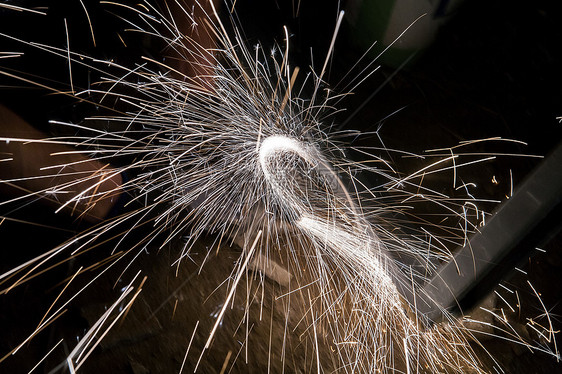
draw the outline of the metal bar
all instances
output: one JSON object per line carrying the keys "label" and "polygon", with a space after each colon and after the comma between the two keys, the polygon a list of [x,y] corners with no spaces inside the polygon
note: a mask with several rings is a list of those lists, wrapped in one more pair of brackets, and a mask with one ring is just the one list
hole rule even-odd
{"label": "metal bar", "polygon": [[411,304],[415,301],[417,313],[425,316],[435,323],[442,319],[443,311],[458,312],[471,307],[483,296],[490,292],[527,254],[561,227],[562,221],[562,142],[556,148],[516,189],[513,195],[509,198],[477,233],[472,236],[467,245],[460,249],[452,261],[443,266],[431,280],[420,290],[416,292],[413,301],[411,293],[405,295]]}

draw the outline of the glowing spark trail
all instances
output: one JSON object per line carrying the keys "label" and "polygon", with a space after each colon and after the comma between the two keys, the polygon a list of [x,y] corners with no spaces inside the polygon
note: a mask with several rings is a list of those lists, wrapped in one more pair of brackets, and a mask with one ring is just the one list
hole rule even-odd
{"label": "glowing spark trail", "polygon": [[[267,369],[279,358],[284,370],[359,373],[482,373],[487,372],[468,341],[476,339],[460,320],[444,311],[445,323],[433,326],[398,291],[407,288],[415,292],[433,274],[438,263],[450,260],[450,243],[461,242],[478,226],[471,214],[484,217],[471,194],[465,203],[423,186],[424,176],[488,160],[488,154],[460,163],[461,154],[450,152],[410,175],[399,175],[390,167],[385,169],[348,161],[320,121],[333,103],[333,97],[321,97],[321,87],[344,13],[339,12],[330,46],[319,75],[313,74],[313,98],[306,100],[293,93],[299,70],[289,66],[289,36],[285,28],[285,54],[280,58],[268,58],[260,45],[250,52],[233,18],[230,36],[213,3],[202,2],[178,15],[193,24],[205,23],[194,31],[218,39],[211,49],[179,30],[177,21],[163,15],[149,1],[133,6],[106,1],[105,5],[118,8],[136,32],[164,43],[173,59],[192,65],[199,75],[195,77],[156,59],[143,57],[142,63],[131,68],[112,61],[104,61],[71,52],[67,38],[67,48],[40,47],[49,53],[67,58],[72,90],[81,99],[112,107],[109,114],[88,119],[82,124],[58,122],[77,134],[47,139],[0,138],[11,142],[74,147],[69,151],[52,152],[51,157],[81,155],[99,163],[97,168],[85,162],[59,162],[42,169],[42,180],[66,177],[70,180],[34,193],[39,196],[64,197],[57,211],[70,210],[84,216],[108,199],[127,198],[125,209],[60,245],[0,275],[5,294],[41,272],[87,254],[104,244],[113,246],[107,261],[88,266],[87,271],[101,270],[62,306],[66,305],[114,265],[125,263],[116,284],[129,276],[129,267],[152,248],[162,252],[170,244],[181,243],[174,262],[178,275],[182,266],[201,255],[197,276],[204,276],[205,263],[223,255],[224,243],[238,245],[237,259],[231,262],[231,274],[207,298],[226,293],[209,326],[197,321],[180,367],[202,369],[227,316],[243,304],[245,336],[238,347],[250,357],[251,309],[259,303],[261,323],[265,289],[272,290],[272,304],[282,305],[284,330],[281,343],[272,332],[275,312],[264,324],[269,332]],[[67,354],[67,368],[72,372],[79,370],[121,316],[125,316],[143,287],[142,283],[134,293],[136,272],[119,296]],[[404,209],[421,201],[429,203],[453,221],[444,240],[435,237],[423,227],[411,235],[394,234],[395,225],[382,225],[383,212]],[[101,73],[103,77],[94,87],[81,91],[70,70],[82,66]],[[368,171],[385,180],[377,189],[368,189],[356,175]],[[306,359],[301,367],[286,359],[292,338]],[[195,250],[197,241],[206,236],[216,238],[203,255]],[[536,327],[543,336],[553,340],[553,327],[549,317],[547,327]],[[50,309],[40,327],[57,318],[62,307],[49,315]],[[110,130],[96,126],[96,121],[110,122]],[[105,187],[120,176],[124,183]],[[231,349],[221,371],[229,365]],[[141,239],[134,237],[140,227],[143,231]],[[173,313],[183,305],[176,300]],[[400,256],[413,261],[400,263]],[[187,353],[200,356],[192,361]],[[23,182],[15,178],[4,183]]]}

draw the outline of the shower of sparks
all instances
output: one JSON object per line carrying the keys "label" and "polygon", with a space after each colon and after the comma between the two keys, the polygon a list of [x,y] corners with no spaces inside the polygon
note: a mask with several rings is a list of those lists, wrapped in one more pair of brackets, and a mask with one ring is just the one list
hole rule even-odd
{"label": "shower of sparks", "polygon": [[[103,72],[104,80],[82,92],[73,85],[72,92],[88,101],[97,96],[102,107],[112,98],[123,108],[104,118],[112,123],[111,131],[84,124],[62,123],[80,136],[35,140],[43,143],[72,145],[76,152],[106,164],[121,165],[79,174],[67,163],[46,168],[42,178],[72,176],[74,180],[34,193],[53,200],[65,197],[59,210],[70,209],[84,215],[102,199],[130,196],[129,206],[136,207],[103,222],[63,244],[0,276],[3,294],[49,268],[90,250],[109,237],[121,237],[109,260],[91,266],[106,269],[125,257],[131,262],[151,246],[161,248],[184,237],[176,266],[189,258],[194,242],[206,233],[244,248],[228,282],[229,291],[198,359],[202,360],[233,300],[239,281],[250,269],[267,269],[251,261],[265,261],[280,253],[287,259],[278,283],[287,287],[281,299],[297,291],[308,304],[307,316],[298,316],[311,324],[302,340],[309,340],[316,372],[323,372],[319,354],[320,341],[333,348],[338,370],[346,372],[428,372],[481,373],[486,371],[468,342],[474,336],[460,321],[445,313],[447,322],[433,326],[401,297],[398,286],[417,290],[433,273],[438,262],[452,258],[447,248],[455,240],[460,244],[484,217],[466,184],[467,202],[452,199],[422,186],[424,176],[490,159],[489,154],[461,163],[461,154],[444,152],[437,161],[407,176],[397,176],[393,171],[348,161],[342,146],[337,146],[321,124],[337,97],[323,97],[320,88],[336,37],[336,31],[320,74],[316,74],[310,101],[293,94],[298,68],[289,66],[289,39],[281,60],[257,46],[254,51],[248,50],[235,23],[230,36],[212,4],[207,15],[208,29],[198,30],[216,36],[217,47],[208,51],[177,29],[176,24],[146,2],[136,8],[122,7],[136,13],[135,30],[163,39],[173,53],[205,72],[195,79],[151,58],[132,69],[110,61],[97,61],[65,49],[40,46],[51,53],[68,59],[68,66],[85,65]],[[405,205],[425,201],[435,205],[457,223],[450,228],[451,237],[439,239],[421,228],[419,236],[399,237],[376,221],[385,209],[399,209],[386,205],[389,196]],[[68,355],[67,364],[71,372],[77,371],[114,324],[129,309],[143,286],[133,293],[137,274],[110,308],[103,314]],[[376,189],[368,190],[355,176],[357,171],[372,172],[388,181]],[[142,240],[127,248],[123,243],[134,227],[141,226],[147,231]],[[122,186],[109,190],[102,188],[103,183],[118,175],[128,175]],[[31,336],[57,318],[74,296],[44,320]],[[546,326],[532,325],[544,338],[554,339],[550,317]],[[415,265],[405,265],[396,260],[397,253],[416,260]],[[526,343],[506,326],[505,331],[522,345]],[[4,138],[0,141],[30,142],[20,138]],[[181,17],[189,17],[194,25],[198,23],[187,10]],[[190,351],[198,323],[185,353]],[[339,28],[344,13],[340,13],[335,30]],[[86,181],[89,187],[75,191]]]}

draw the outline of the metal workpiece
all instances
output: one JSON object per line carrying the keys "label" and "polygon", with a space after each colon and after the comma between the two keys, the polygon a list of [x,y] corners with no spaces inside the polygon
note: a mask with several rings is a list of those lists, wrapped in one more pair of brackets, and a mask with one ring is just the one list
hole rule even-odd
{"label": "metal workpiece", "polygon": [[417,292],[414,300],[411,293],[405,295],[411,304],[415,303],[417,314],[425,316],[434,322],[441,322],[445,310],[455,314],[471,308],[483,297],[494,289],[534,248],[547,241],[549,237],[559,230],[562,222],[562,142],[555,149],[515,190],[512,196],[502,204],[482,228],[470,238],[466,245],[459,250],[451,261],[443,266],[434,277]]}

